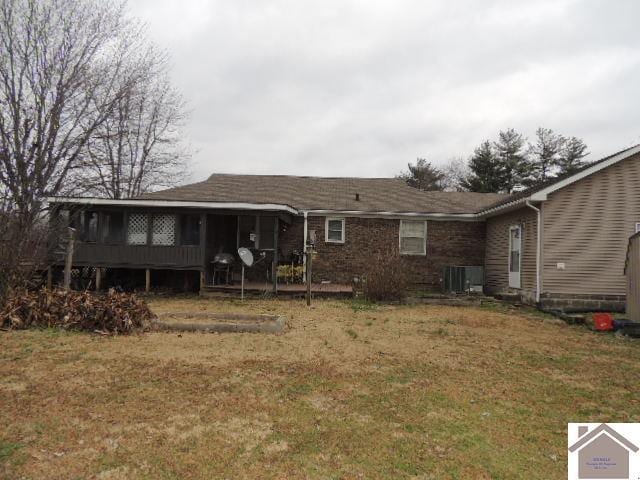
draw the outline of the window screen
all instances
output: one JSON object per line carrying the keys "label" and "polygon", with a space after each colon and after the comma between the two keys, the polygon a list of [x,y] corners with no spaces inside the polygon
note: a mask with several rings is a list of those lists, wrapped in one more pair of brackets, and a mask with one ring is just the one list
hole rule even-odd
{"label": "window screen", "polygon": [[123,241],[124,225],[124,216],[122,212],[103,212],[101,219],[101,225],[100,229],[101,235],[100,239],[102,243],[120,243]]}
{"label": "window screen", "polygon": [[238,216],[238,248],[243,247],[252,249],[256,247],[255,242],[256,241],[251,239],[254,238],[255,239],[256,216]]}
{"label": "window screen", "polygon": [[84,210],[79,210],[74,212],[71,216],[70,226],[76,230],[76,237],[79,241],[86,242],[96,242],[97,240],[98,213]]}
{"label": "window screen", "polygon": [[422,255],[426,254],[425,246],[426,232],[426,221],[406,221],[402,220],[400,223],[400,253],[405,254]]}
{"label": "window screen", "polygon": [[83,241],[93,243],[97,241],[98,216],[97,212],[84,212],[84,222]]}
{"label": "window screen", "polygon": [[175,215],[169,214],[153,214],[152,237],[152,245],[171,246],[175,245],[175,229],[176,219]]}
{"label": "window screen", "polygon": [[200,214],[186,214],[181,216],[180,221],[180,241],[182,245],[195,246],[200,244]]}
{"label": "window screen", "polygon": [[334,219],[328,218],[326,224],[326,230],[327,228],[326,237],[326,242],[336,242],[341,243],[345,241],[344,229],[345,221],[344,219]]}
{"label": "window screen", "polygon": [[147,245],[148,218],[147,214],[134,213],[129,215],[128,220],[127,243],[133,245]]}
{"label": "window screen", "polygon": [[258,218],[259,224],[259,242],[258,249],[265,249],[269,250],[274,248],[274,229],[275,217],[271,216],[264,216]]}

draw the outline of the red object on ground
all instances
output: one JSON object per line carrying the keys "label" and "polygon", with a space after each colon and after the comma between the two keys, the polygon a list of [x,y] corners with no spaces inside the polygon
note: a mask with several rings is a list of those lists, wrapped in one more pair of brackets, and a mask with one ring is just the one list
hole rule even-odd
{"label": "red object on ground", "polygon": [[595,329],[599,331],[606,331],[613,330],[613,316],[609,313],[596,313],[592,315]]}

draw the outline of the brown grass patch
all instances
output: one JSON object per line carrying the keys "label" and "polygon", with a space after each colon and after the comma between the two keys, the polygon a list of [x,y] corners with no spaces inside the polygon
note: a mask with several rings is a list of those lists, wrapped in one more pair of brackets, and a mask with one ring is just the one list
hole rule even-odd
{"label": "brown grass patch", "polygon": [[637,366],[640,359],[640,343],[561,324],[528,312],[429,306],[377,306],[318,300],[310,310],[299,301],[217,301],[186,297],[149,300],[154,312],[197,312],[276,313],[286,316],[291,328],[283,335],[245,334],[156,333],[113,338],[54,331],[25,331],[0,333],[0,478],[208,479],[213,478],[556,478],[565,475],[567,421],[640,421]]}

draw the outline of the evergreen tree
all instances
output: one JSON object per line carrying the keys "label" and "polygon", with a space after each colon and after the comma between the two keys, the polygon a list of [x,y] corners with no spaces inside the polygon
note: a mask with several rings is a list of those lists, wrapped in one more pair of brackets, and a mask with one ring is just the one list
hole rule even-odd
{"label": "evergreen tree", "polygon": [[560,175],[574,173],[588,163],[583,160],[589,153],[587,150],[587,146],[582,139],[575,137],[570,137],[565,139],[559,156],[556,161],[556,166],[558,167]]}
{"label": "evergreen tree", "polygon": [[530,175],[530,167],[526,160],[523,150],[525,143],[525,138],[519,133],[512,128],[499,132],[498,140],[493,144],[500,166],[501,188],[497,191],[508,193],[512,192],[515,186],[524,184],[526,180]]}
{"label": "evergreen tree", "polygon": [[536,131],[536,142],[533,144],[529,143],[528,150],[528,163],[529,167],[528,178],[524,179],[524,184],[529,185],[544,181],[549,178],[554,176],[554,170],[558,164],[565,141],[563,137],[555,133],[551,129],[539,127]]}
{"label": "evergreen tree", "polygon": [[423,158],[418,158],[415,165],[408,163],[408,171],[400,173],[397,177],[405,181],[410,186],[421,190],[430,191],[441,191],[444,187],[443,182],[445,178],[445,174]]}
{"label": "evergreen tree", "polygon": [[460,182],[462,187],[468,191],[486,193],[504,191],[504,186],[502,180],[500,164],[491,142],[487,140],[483,142],[480,146],[476,148],[473,155],[469,161],[470,174]]}

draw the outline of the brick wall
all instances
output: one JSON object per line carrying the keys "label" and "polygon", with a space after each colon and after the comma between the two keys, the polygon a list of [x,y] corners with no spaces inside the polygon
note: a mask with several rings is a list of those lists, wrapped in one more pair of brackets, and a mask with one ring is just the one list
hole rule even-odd
{"label": "brick wall", "polygon": [[[308,217],[308,229],[316,231],[316,245],[317,255],[314,259],[313,268],[313,282],[329,280],[335,283],[351,283],[354,277],[359,277],[366,271],[372,258],[390,252],[397,253],[399,249],[399,220],[347,217],[345,224],[345,244],[325,243],[325,217]],[[410,282],[428,289],[439,290],[442,286],[442,274],[444,266],[455,265],[468,265],[482,266],[484,262],[484,250],[485,226],[483,222],[427,221],[427,256],[402,256],[401,261]],[[302,236],[298,242],[302,245]]]}
{"label": "brick wall", "polygon": [[303,248],[304,224],[304,219],[301,217],[294,217],[291,225],[281,226],[279,241],[279,251],[281,256],[280,260],[283,262],[290,260],[291,253],[295,251],[302,252]]}

